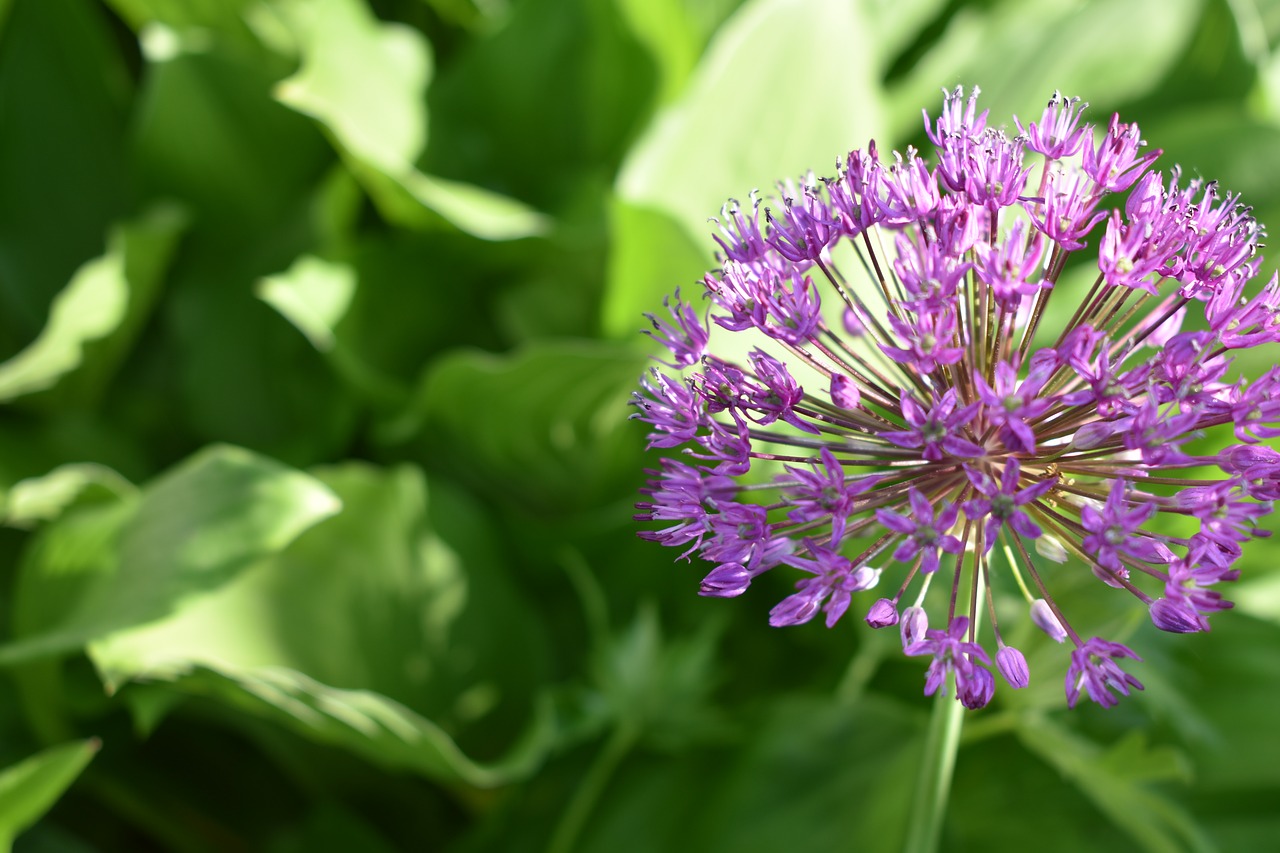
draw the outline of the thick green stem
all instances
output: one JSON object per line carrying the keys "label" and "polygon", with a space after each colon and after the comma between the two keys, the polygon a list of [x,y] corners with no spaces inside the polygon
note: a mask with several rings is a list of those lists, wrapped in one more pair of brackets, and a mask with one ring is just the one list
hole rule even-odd
{"label": "thick green stem", "polygon": [[[938,692],[927,733],[904,852],[909,853],[937,853],[947,808],[962,726],[966,709],[957,699],[955,679],[951,677]],[[972,637],[976,637],[979,628],[985,576],[985,557],[976,553],[972,570],[971,623]],[[977,551],[983,550],[980,536]],[[956,560],[963,559],[963,553]]]}
{"label": "thick green stem", "polygon": [[561,818],[548,846],[548,853],[570,853],[576,846],[587,820],[612,776],[621,762],[638,740],[639,728],[623,720],[613,731],[599,752],[576,791]]}
{"label": "thick green stem", "polygon": [[953,695],[945,695],[941,689],[937,695],[927,735],[904,853],[937,853],[945,816],[965,708]]}

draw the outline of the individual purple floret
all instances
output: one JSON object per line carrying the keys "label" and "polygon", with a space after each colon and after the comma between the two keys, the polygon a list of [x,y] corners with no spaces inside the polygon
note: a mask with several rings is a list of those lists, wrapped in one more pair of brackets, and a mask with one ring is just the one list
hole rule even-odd
{"label": "individual purple floret", "polygon": [[1130,687],[1141,691],[1144,687],[1137,679],[1121,670],[1115,658],[1128,658],[1142,660],[1133,651],[1118,643],[1108,642],[1095,637],[1083,643],[1071,653],[1071,661],[1066,677],[1066,693],[1069,707],[1074,707],[1083,688],[1088,698],[1103,707],[1113,707],[1118,701],[1112,690],[1126,696],[1130,694]]}
{"label": "individual purple floret", "polygon": [[[925,128],[934,152],[903,151],[882,159],[874,142],[840,160],[835,177],[782,181],[775,197],[728,202],[716,223],[719,268],[703,276],[703,300],[674,297],[649,321],[662,353],[632,399],[651,448],[667,454],[643,491],[636,518],[654,525],[641,536],[706,562],[697,591],[710,599],[741,597],[765,572],[790,575],[794,591],[770,611],[773,625],[836,624],[851,607],[873,628],[898,627],[907,656],[930,656],[925,693],[950,692],[971,709],[991,701],[998,675],[1013,689],[1031,683],[1027,656],[1002,638],[995,602],[1021,594],[1026,608],[999,606],[1000,616],[1022,612],[1051,640],[1072,647],[1065,680],[1068,705],[1083,695],[1105,707],[1142,686],[1119,665],[1140,659],[1124,645],[1076,630],[1087,622],[1053,596],[1061,584],[1096,583],[1139,602],[1157,628],[1174,633],[1206,632],[1213,614],[1231,607],[1221,588],[1239,577],[1237,562],[1280,493],[1280,453],[1262,443],[1280,436],[1280,366],[1243,379],[1232,361],[1237,351],[1280,342],[1280,278],[1260,279],[1262,229],[1239,197],[1202,180],[1157,172],[1137,126],[1114,117],[1100,128],[1083,121],[1084,103],[1055,94],[1039,117],[1011,136],[977,106],[977,90],[954,89]],[[1080,301],[1069,300],[1059,280],[1071,269],[1094,282]],[[872,601],[868,589],[892,578],[889,591]]]}

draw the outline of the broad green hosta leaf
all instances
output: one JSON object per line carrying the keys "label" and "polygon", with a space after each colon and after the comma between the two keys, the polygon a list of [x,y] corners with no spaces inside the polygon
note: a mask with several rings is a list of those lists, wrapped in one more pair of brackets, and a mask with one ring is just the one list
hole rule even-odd
{"label": "broad green hosta leaf", "polygon": [[623,155],[652,108],[658,74],[653,61],[614,0],[520,0],[502,26],[461,47],[440,70],[430,89],[432,131],[425,163],[441,175],[482,183],[564,215],[563,236],[578,241],[594,233],[601,185],[610,182]]}
{"label": "broad green hosta leaf", "polygon": [[420,401],[429,423],[430,452],[495,494],[518,501],[539,512],[562,512],[598,506],[616,495],[620,482],[632,486],[641,466],[635,432],[627,429],[627,401],[644,367],[644,357],[626,347],[583,341],[534,343],[510,355],[499,356],[475,351],[461,351],[442,358],[428,373]]}
{"label": "broad green hosta leaf", "polygon": [[543,216],[514,200],[477,187],[444,180],[419,172],[414,164],[425,146],[428,122],[424,92],[432,71],[429,46],[420,33],[399,25],[380,23],[364,5],[354,0],[317,0],[311,3],[285,4],[303,46],[303,67],[297,74],[280,82],[275,93],[279,101],[324,123],[385,215],[402,226],[429,227],[437,216],[483,239],[514,239],[544,232],[549,224]]}
{"label": "broad green hosta leaf", "polygon": [[143,54],[154,61],[174,49],[188,48],[194,50],[205,48],[215,41],[261,56],[262,48],[246,21],[255,14],[262,15],[264,8],[257,0],[218,0],[214,2],[192,2],[188,0],[107,0],[107,4],[138,34]]}
{"label": "broad green hosta leaf", "polygon": [[[754,0],[745,4],[716,34],[682,97],[662,110],[628,157],[617,180],[617,193],[623,204],[657,218],[665,216],[685,231],[686,242],[661,238],[671,227],[635,229],[625,227],[634,217],[614,215],[615,251],[609,269],[603,326],[613,336],[632,335],[641,312],[657,307],[663,295],[698,279],[713,255],[708,221],[731,196],[745,199],[752,188],[772,189],[774,182],[812,170],[821,175],[832,173],[836,160],[883,130],[883,109],[874,55],[874,39],[857,4],[836,0]],[[703,264],[684,263],[678,278],[664,267],[623,265],[618,258],[688,256],[688,241],[702,248]]]}
{"label": "broad green hosta leaf", "polygon": [[286,104],[325,123],[350,154],[376,168],[395,173],[412,164],[424,146],[427,132],[427,114],[423,94],[431,73],[432,61],[428,44],[420,34],[404,26],[380,23],[364,3],[353,0],[317,0],[281,4],[290,16],[305,45],[303,69],[279,84],[275,95]]}
{"label": "broad green hosta leaf", "polygon": [[577,849],[618,851],[695,850],[711,853],[762,853],[780,850],[815,851],[838,850],[901,851],[925,720],[883,702],[865,702],[851,708],[824,697],[783,694],[774,697],[751,724],[742,743],[725,752],[694,752],[656,762],[634,762],[611,783],[611,795],[603,798]]}
{"label": "broad green hosta leaf", "polygon": [[263,279],[257,289],[257,295],[278,311],[304,334],[315,348],[323,352],[332,350],[336,343],[334,329],[349,307],[356,288],[356,273],[349,265],[325,261],[311,256],[303,256],[285,273]]}
{"label": "broad green hosta leaf", "polygon": [[31,527],[38,523],[54,520],[84,495],[107,498],[125,498],[137,492],[133,485],[111,468],[95,463],[70,463],[59,467],[43,476],[19,481],[10,488],[4,500],[3,523],[16,527]]}
{"label": "broad green hosta leaf", "polygon": [[[188,666],[180,671],[172,670],[162,673],[139,671],[139,677],[173,679],[177,691],[216,698],[232,708],[272,721],[316,742],[336,746],[387,769],[408,771],[434,780],[483,788],[493,787],[527,777],[542,763],[553,741],[555,724],[549,703],[539,702],[532,707],[528,725],[516,742],[496,760],[478,761],[467,755],[453,736],[427,717],[376,691],[341,689],[323,684],[290,667]],[[94,650],[95,661],[112,655],[109,645],[106,651]]]}
{"label": "broad green hosta leaf", "polygon": [[390,407],[402,406],[408,394],[407,388],[373,367],[350,343],[349,339],[338,334],[337,328],[346,316],[356,295],[358,271],[350,265],[302,255],[285,273],[260,280],[256,289],[258,297],[278,311],[304,335],[315,349],[325,354],[336,371],[354,387],[373,400],[384,402]]}
{"label": "broad green hosta leaf", "polygon": [[834,0],[754,0],[745,4],[717,33],[693,77],[685,97],[661,112],[626,160],[616,186],[622,198],[672,213],[693,235],[707,233],[707,221],[731,195],[744,197],[754,187],[771,188],[774,182],[812,170],[825,175],[849,149],[862,146],[881,129],[883,109],[869,49],[873,41],[857,5]]}
{"label": "broad green hosta leaf", "polygon": [[654,56],[659,68],[660,76],[659,100],[662,104],[670,101],[680,92],[697,61],[702,47],[702,35],[687,4],[676,0],[613,0],[636,36]]}
{"label": "broad green hosta leaf", "polygon": [[96,738],[49,748],[17,764],[0,770],[0,850],[8,851],[15,837],[38,820],[73,783],[101,747]]}
{"label": "broad green hosta leaf", "polygon": [[995,126],[1007,125],[1008,132],[1017,133],[1009,117],[1016,113],[1022,121],[1039,120],[1042,108],[1056,89],[1097,105],[1089,120],[1104,124],[1110,119],[1109,108],[1149,92],[1180,61],[1207,0],[1139,0],[1123,3],[1095,0],[1066,4],[1042,0],[1005,0],[995,4],[960,5],[940,37],[891,88],[893,140],[918,138],[922,131],[921,108],[927,108],[934,117],[941,104],[941,90],[959,85],[982,88],[981,107],[989,109]]}
{"label": "broad green hosta leaf", "polygon": [[[343,511],[300,536],[289,548],[207,594],[188,601],[164,621],[108,636],[90,646],[90,656],[111,687],[132,679],[173,681],[176,690],[210,694],[298,731],[303,736],[339,746],[387,767],[406,768],[433,778],[486,786],[528,774],[549,745],[551,734],[546,710],[535,696],[546,663],[542,637],[529,608],[510,583],[483,517],[459,493],[428,483],[417,469],[403,467],[386,471],[353,462],[317,474],[343,501]],[[484,761],[468,757],[468,741],[484,745]],[[501,758],[492,756],[494,743],[511,744]]]}
{"label": "broad green hosta leaf", "polygon": [[147,486],[139,495],[70,513],[41,532],[25,558],[15,595],[14,616],[15,640],[0,647],[0,663],[7,664],[73,651],[100,636],[161,618],[187,598],[218,588],[250,565],[283,549],[305,529],[337,511],[340,505],[333,493],[316,479],[239,448],[222,446],[206,449]]}
{"label": "broad green hosta leaf", "polygon": [[1149,746],[1144,732],[1134,732],[1107,749],[1042,716],[1029,715],[1021,718],[1017,731],[1019,738],[1027,749],[1058,770],[1105,815],[1144,849],[1153,853],[1176,853],[1185,849],[1206,850],[1210,847],[1202,831],[1175,801],[1152,787],[1154,783],[1191,782],[1191,770],[1184,756],[1169,746]]}
{"label": "broad green hosta leaf", "polygon": [[393,220],[406,227],[432,227],[435,223],[434,212],[461,230],[486,240],[509,240],[545,234],[551,227],[550,219],[514,199],[474,185],[433,176],[414,169],[394,176],[383,173],[362,173],[371,193]]}
{"label": "broad green hosta leaf", "polygon": [[126,139],[133,85],[121,42],[112,30],[109,19],[95,4],[80,2],[23,2],[13,4],[3,19],[4,50],[0,50],[0,86],[5,92],[0,118],[6,132],[0,154],[0,308],[0,352],[9,356],[30,342],[44,325],[49,304],[84,260],[99,255],[111,223],[127,213],[131,197]]}
{"label": "broad green hosta leaf", "polygon": [[53,302],[47,326],[30,346],[0,365],[0,401],[7,401],[53,387],[74,371],[81,370],[81,393],[98,394],[151,309],[185,221],[183,214],[168,206],[115,229],[109,239],[106,254],[85,264]]}

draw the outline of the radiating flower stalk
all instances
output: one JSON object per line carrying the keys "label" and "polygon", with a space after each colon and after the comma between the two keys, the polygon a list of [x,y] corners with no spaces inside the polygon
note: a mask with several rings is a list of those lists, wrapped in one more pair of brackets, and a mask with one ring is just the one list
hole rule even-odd
{"label": "radiating flower stalk", "polygon": [[[994,696],[996,671],[1013,688],[1026,687],[1031,676],[1023,653],[1005,642],[991,588],[1021,593],[1032,623],[1071,649],[1065,687],[1069,706],[1083,696],[1106,707],[1143,685],[1120,665],[1139,656],[1121,643],[1079,633],[1052,591],[1065,575],[1085,572],[1146,607],[1155,626],[1171,632],[1207,631],[1210,614],[1231,607],[1217,587],[1238,577],[1235,561],[1280,492],[1280,454],[1259,442],[1280,435],[1280,366],[1248,382],[1232,374],[1232,351],[1280,341],[1280,283],[1256,285],[1262,229],[1239,199],[1209,182],[1151,170],[1160,152],[1146,149],[1137,126],[1114,118],[1102,129],[1082,122],[1083,103],[1055,95],[1039,119],[1011,134],[988,125],[976,96],[956,89],[925,127],[937,155],[932,165],[911,148],[882,161],[873,144],[847,155],[834,178],[781,183],[776,198],[727,203],[718,222],[719,268],[703,278],[704,300],[671,299],[651,332],[670,354],[644,378],[634,401],[653,448],[682,449],[653,472],[637,517],[659,526],[640,535],[710,563],[699,592],[710,597],[738,597],[765,571],[798,572],[795,591],[771,610],[771,625],[799,625],[822,613],[829,627],[843,616],[857,593],[888,585],[883,597],[859,606],[872,628],[899,627],[905,655],[928,657],[925,694],[952,689],[965,707],[982,708]],[[1096,267],[1096,280],[1078,305],[1055,293],[1067,263]],[[1199,450],[1215,432],[1236,442],[1218,453]]]}

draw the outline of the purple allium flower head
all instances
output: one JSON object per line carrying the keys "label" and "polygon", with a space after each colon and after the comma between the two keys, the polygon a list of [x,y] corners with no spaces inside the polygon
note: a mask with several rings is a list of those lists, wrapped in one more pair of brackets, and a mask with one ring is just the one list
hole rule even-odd
{"label": "purple allium flower head", "polygon": [[[906,655],[930,656],[925,693],[949,689],[968,707],[984,706],[995,694],[995,670],[1015,689],[1032,677],[1023,653],[1003,641],[996,619],[996,597],[1022,594],[1031,622],[1055,641],[1071,645],[1065,685],[1070,706],[1083,695],[1106,707],[1142,685],[1120,665],[1140,658],[1117,641],[1081,637],[1053,590],[1069,573],[1138,601],[1158,628],[1180,634],[1207,630],[1210,615],[1231,607],[1219,588],[1240,575],[1234,565],[1280,492],[1280,454],[1260,443],[1280,435],[1280,366],[1247,380],[1231,370],[1234,351],[1280,341],[1280,280],[1259,281],[1261,228],[1238,198],[1210,183],[1157,172],[1137,126],[1114,117],[1101,128],[1083,122],[1084,103],[1055,94],[1040,117],[1011,138],[978,109],[977,92],[947,91],[937,120],[924,116],[933,155],[909,149],[883,160],[873,143],[839,161],[837,176],[781,182],[777,197],[727,203],[716,223],[719,267],[703,278],[704,301],[671,298],[649,334],[667,351],[634,396],[635,417],[650,426],[649,447],[684,456],[653,471],[637,516],[658,528],[640,535],[708,562],[698,591],[706,597],[736,598],[765,572],[793,574],[796,587],[769,614],[772,625],[799,625],[822,613],[831,627],[853,606],[873,629],[898,625]],[[1089,271],[1095,283],[1078,303],[1057,286],[1065,270]],[[1200,439],[1216,439],[1233,446],[1208,456]],[[881,580],[893,582],[883,598],[863,596]]]}

